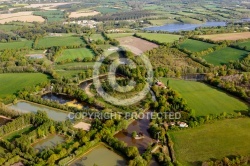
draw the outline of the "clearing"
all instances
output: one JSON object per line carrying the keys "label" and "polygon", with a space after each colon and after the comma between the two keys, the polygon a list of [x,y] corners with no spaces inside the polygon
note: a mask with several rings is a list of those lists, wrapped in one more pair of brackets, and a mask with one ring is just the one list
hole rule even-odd
{"label": "clearing", "polygon": [[189,107],[190,108],[194,109],[196,113],[196,116],[205,116],[209,114],[216,114],[216,115],[220,114],[224,112],[230,113],[234,113],[237,111],[247,110],[248,109],[248,105],[238,99],[227,94],[217,89],[200,82],[189,81],[174,79],[170,79],[164,78],[162,79],[165,84],[166,84],[168,79],[171,87],[175,90],[180,93],[182,97],[186,100]]}
{"label": "clearing", "polygon": [[206,55],[201,58],[203,58],[209,63],[216,65],[221,65],[226,64],[231,61],[241,60],[242,59],[247,56],[248,52],[246,51],[236,49],[228,47],[221,49],[214,52],[210,54]]}
{"label": "clearing", "polygon": [[248,39],[250,38],[250,32],[242,32],[240,33],[228,33],[220,34],[208,35],[204,35],[198,36],[201,38],[210,39],[214,41],[230,40]]}
{"label": "clearing", "polygon": [[0,97],[6,97],[7,95],[11,95],[19,90],[21,90],[26,87],[29,87],[34,86],[40,83],[44,82],[48,80],[48,76],[44,74],[38,73],[9,73],[7,74],[0,74]]}
{"label": "clearing", "polygon": [[249,131],[250,121],[249,117],[244,119],[230,119],[219,121],[215,121],[217,122],[211,124],[207,124],[191,129],[184,130],[176,132],[170,132],[170,135],[174,143],[174,147],[177,159],[179,161],[184,165],[201,165],[199,161],[204,161],[212,159],[221,159],[226,156],[237,155],[246,156],[250,154],[250,133]]}
{"label": "clearing", "polygon": [[155,44],[142,39],[131,36],[130,36],[128,37],[117,38],[117,39],[120,43],[120,45],[128,49],[136,55],[139,55],[146,51],[150,50],[159,46]]}

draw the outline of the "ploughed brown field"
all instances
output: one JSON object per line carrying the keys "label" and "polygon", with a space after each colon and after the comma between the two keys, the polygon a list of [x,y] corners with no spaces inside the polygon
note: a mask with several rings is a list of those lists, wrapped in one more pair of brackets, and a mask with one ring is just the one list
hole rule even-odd
{"label": "ploughed brown field", "polygon": [[101,13],[97,12],[98,11],[87,11],[85,12],[71,12],[69,16],[69,18],[75,18],[82,17],[93,16]]}
{"label": "ploughed brown field", "polygon": [[131,36],[127,36],[129,37],[125,37],[117,38],[117,39],[120,43],[120,45],[128,49],[136,55],[139,55],[146,51],[150,50],[154,48],[158,47],[158,45],[147,41],[142,39]]}
{"label": "ploughed brown field", "polygon": [[210,39],[214,41],[230,40],[248,39],[250,38],[250,32],[242,32],[240,33],[230,33],[220,34],[208,35],[204,35],[198,36],[201,38]]}
{"label": "ploughed brown field", "polygon": [[45,20],[40,16],[35,16],[31,14],[33,13],[29,11],[27,12],[21,12],[15,13],[5,14],[1,14],[0,17],[0,23],[3,24],[7,22],[16,21],[31,22],[35,21],[38,22],[42,22]]}

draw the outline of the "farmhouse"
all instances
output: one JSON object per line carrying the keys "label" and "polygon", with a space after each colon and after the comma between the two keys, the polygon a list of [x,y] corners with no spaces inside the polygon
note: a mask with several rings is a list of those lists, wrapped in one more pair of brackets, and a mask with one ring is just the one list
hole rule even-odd
{"label": "farmhouse", "polygon": [[78,20],[78,21],[64,22],[63,21],[64,26],[66,24],[77,24],[83,26],[83,27],[96,28],[96,25],[99,23],[93,20]]}
{"label": "farmhouse", "polygon": [[188,125],[184,122],[180,122],[179,125],[179,127],[184,128],[188,127]]}

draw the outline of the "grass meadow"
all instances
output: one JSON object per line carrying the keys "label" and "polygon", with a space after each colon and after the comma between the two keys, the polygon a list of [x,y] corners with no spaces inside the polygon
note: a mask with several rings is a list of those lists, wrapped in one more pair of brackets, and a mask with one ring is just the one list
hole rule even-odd
{"label": "grass meadow", "polygon": [[246,51],[236,49],[228,47],[221,49],[214,52],[210,54],[206,55],[201,58],[203,58],[209,63],[216,65],[222,65],[227,63],[231,61],[241,60],[242,59],[246,56],[247,56],[248,52]]}
{"label": "grass meadow", "polygon": [[51,10],[47,11],[37,11],[32,14],[39,16],[40,16],[47,19],[49,23],[50,22],[55,22],[62,21],[64,19],[64,15],[63,11],[57,10]]}
{"label": "grass meadow", "polygon": [[226,156],[239,155],[243,156],[245,155],[249,155],[250,151],[250,131],[249,133],[250,120],[248,117],[243,119],[229,119],[225,120],[217,121],[211,124],[207,124],[191,129],[184,130],[176,132],[170,132],[170,135],[174,144],[175,154],[177,158],[182,164],[186,166],[190,166],[201,165],[200,161],[206,161],[212,159],[221,159]]}
{"label": "grass meadow", "polygon": [[107,35],[110,37],[113,38],[118,38],[131,36],[135,33],[111,33]]}
{"label": "grass meadow", "polygon": [[39,48],[48,48],[54,46],[74,46],[74,45],[78,46],[82,44],[86,44],[85,43],[81,38],[82,37],[72,36],[68,36],[64,37],[64,36],[62,37],[45,37],[39,40],[39,41],[36,47]]}
{"label": "grass meadow", "polygon": [[12,49],[27,48],[31,48],[32,46],[33,41],[19,41],[21,42],[17,41],[19,42],[12,42],[4,43],[0,43],[0,50],[7,49]]}
{"label": "grass meadow", "polygon": [[0,97],[4,97],[13,94],[19,90],[21,90],[26,87],[34,86],[37,84],[44,82],[48,80],[48,76],[44,74],[38,73],[9,73],[7,74],[0,74]]}
{"label": "grass meadow", "polygon": [[138,33],[138,35],[139,35],[150,40],[155,40],[159,42],[166,43],[171,43],[179,39],[182,36],[169,34],[152,33]]}
{"label": "grass meadow", "polygon": [[180,44],[180,48],[190,50],[188,51],[194,52],[198,52],[203,51],[216,45],[208,43],[206,43],[201,41],[189,39],[188,39],[186,40]]}
{"label": "grass meadow", "polygon": [[249,50],[250,52],[250,40],[246,41],[238,43],[238,45],[242,47],[246,47],[248,52]]}
{"label": "grass meadow", "polygon": [[56,61],[57,62],[63,61],[66,60],[74,60],[78,58],[82,60],[82,59],[86,58],[90,58],[94,57],[94,56],[93,52],[89,49],[85,48],[81,48],[77,49],[67,49],[63,51],[62,55],[57,58]]}
{"label": "grass meadow", "polygon": [[189,107],[195,110],[196,114],[196,116],[204,116],[210,114],[219,114],[225,112],[229,113],[233,113],[236,111],[246,110],[248,109],[248,105],[241,101],[221,91],[214,88],[203,83],[191,81],[172,79],[162,78],[163,82],[167,83],[167,80],[170,80],[170,87],[179,92],[184,99],[186,100]]}

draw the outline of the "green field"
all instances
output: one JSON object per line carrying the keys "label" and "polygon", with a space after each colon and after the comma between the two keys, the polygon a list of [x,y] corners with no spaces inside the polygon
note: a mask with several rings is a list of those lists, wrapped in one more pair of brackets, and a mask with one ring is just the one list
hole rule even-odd
{"label": "green field", "polygon": [[67,49],[63,51],[62,55],[57,58],[56,61],[57,62],[63,61],[68,59],[70,60],[74,60],[78,58],[82,60],[85,58],[93,58],[94,56],[93,52],[89,49],[85,48],[80,48],[78,49]]}
{"label": "green field", "polygon": [[12,49],[27,48],[31,48],[32,46],[33,41],[21,41],[19,42],[12,42],[4,43],[0,43],[0,50],[7,49]]}
{"label": "green field", "polygon": [[189,39],[188,39],[186,40],[180,44],[180,48],[182,49],[186,49],[192,52],[198,52],[203,51],[216,45],[208,43],[207,43],[200,41]]}
{"label": "green field", "polygon": [[246,41],[238,43],[238,45],[242,47],[246,47],[249,52],[250,50],[250,40],[249,40],[247,41]]}
{"label": "green field", "polygon": [[203,125],[196,128],[174,132],[170,132],[170,135],[174,144],[175,153],[178,161],[180,161],[183,165],[187,166],[202,165],[197,161],[204,161],[212,159],[221,159],[226,156],[237,155],[246,156],[250,154],[250,133],[249,131],[250,121],[249,117],[244,119],[234,119],[228,120],[230,119],[215,122],[215,123]]}
{"label": "green field", "polygon": [[218,50],[210,54],[206,55],[201,58],[203,58],[209,63],[216,65],[220,65],[225,64],[231,61],[241,60],[242,59],[246,56],[247,56],[248,52],[246,51],[236,49],[228,47],[227,47],[220,50]]}
{"label": "green field", "polygon": [[82,44],[86,44],[85,43],[81,38],[82,37],[72,36],[68,36],[70,37],[66,36],[67,37],[62,36],[63,37],[47,37],[40,39],[38,43],[37,48],[48,48],[54,46],[74,46],[74,45],[78,46]]}
{"label": "green field", "polygon": [[183,23],[192,24],[201,24],[202,22],[203,21],[195,20],[197,19],[187,18],[181,18],[181,20]]}
{"label": "green field", "polygon": [[72,63],[68,63],[61,65],[56,65],[54,68],[57,70],[68,70],[73,68],[82,67],[92,67],[94,64],[94,62],[76,62]]}
{"label": "green field", "polygon": [[26,127],[20,130],[14,132],[3,137],[3,139],[8,140],[10,142],[12,142],[15,138],[19,138],[22,134],[25,134],[30,132],[36,128],[33,126],[29,126],[27,127]]}
{"label": "green field", "polygon": [[166,43],[171,43],[178,40],[181,36],[177,35],[168,34],[152,33],[138,33],[138,35],[139,35],[150,40],[155,40],[159,42]]}
{"label": "green field", "polygon": [[103,36],[100,34],[92,34],[90,37],[91,39],[96,41],[97,40],[104,40]]}
{"label": "green field", "polygon": [[64,15],[63,11],[57,10],[52,10],[48,11],[37,11],[32,14],[40,16],[48,20],[48,22],[53,22],[62,21],[64,19]]}
{"label": "green field", "polygon": [[55,72],[61,77],[70,78],[72,78],[78,76],[78,73],[80,73],[84,70],[68,70],[62,71],[64,70],[59,70]]}
{"label": "green field", "polygon": [[180,22],[174,19],[158,19],[156,20],[148,20],[149,22],[155,26],[159,26],[167,24],[180,23]]}
{"label": "green field", "polygon": [[108,34],[109,37],[114,38],[119,38],[124,37],[131,36],[135,33],[112,33]]}
{"label": "green field", "polygon": [[8,95],[11,95],[19,90],[21,90],[26,87],[34,86],[37,84],[44,82],[48,80],[48,76],[44,74],[38,73],[10,73],[6,74],[0,74],[0,97],[4,97]]}
{"label": "green field", "polygon": [[163,82],[167,83],[167,80],[170,80],[170,87],[179,92],[182,96],[187,102],[188,106],[196,111],[196,116],[204,116],[210,114],[219,114],[225,112],[229,113],[233,113],[236,111],[246,110],[248,109],[248,105],[247,105],[243,102],[221,91],[207,85],[199,82],[189,81],[180,80],[163,78]]}

